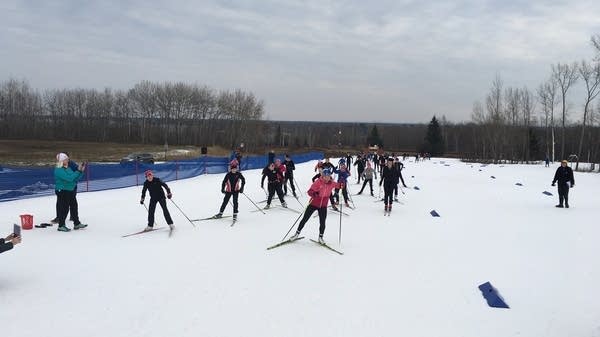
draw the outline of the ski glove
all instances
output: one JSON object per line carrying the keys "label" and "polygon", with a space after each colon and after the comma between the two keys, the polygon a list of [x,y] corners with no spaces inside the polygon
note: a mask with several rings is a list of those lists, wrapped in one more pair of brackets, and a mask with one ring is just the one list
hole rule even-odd
{"label": "ski glove", "polygon": [[227,192],[223,189],[222,188],[221,193],[225,194]]}
{"label": "ski glove", "polygon": [[551,186],[555,186],[555,185],[554,181],[551,185]]}
{"label": "ski glove", "polygon": [[239,190],[238,192],[240,193],[243,193],[244,189],[242,188],[240,189]]}
{"label": "ski glove", "polygon": [[143,197],[140,201],[140,204],[144,204],[144,199]]}
{"label": "ski glove", "polygon": [[167,196],[168,199],[171,199],[172,198],[172,194],[170,193],[168,193]]}
{"label": "ski glove", "polygon": [[571,189],[572,188],[576,185],[572,183],[571,185]]}

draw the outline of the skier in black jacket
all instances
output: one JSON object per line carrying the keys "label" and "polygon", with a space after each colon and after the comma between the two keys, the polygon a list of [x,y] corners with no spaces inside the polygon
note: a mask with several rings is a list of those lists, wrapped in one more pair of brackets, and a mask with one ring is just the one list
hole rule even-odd
{"label": "skier in black jacket", "polygon": [[384,194],[385,212],[391,212],[393,200],[393,193],[395,188],[399,182],[399,177],[398,172],[393,166],[393,158],[389,157],[387,161],[386,165],[384,166],[381,174],[381,179],[379,185],[380,187],[383,183],[384,189]]}
{"label": "skier in black jacket", "polygon": [[282,189],[282,183],[284,179],[283,171],[276,168],[274,163],[270,163],[268,166],[263,169],[261,183],[261,188],[265,189],[264,188],[264,181],[267,177],[268,185],[268,193],[267,204],[264,209],[269,209],[273,197],[276,192],[281,203],[282,207],[287,208]]}
{"label": "skier in black jacket", "polygon": [[[394,166],[398,173],[399,179],[402,183],[403,187],[407,187],[405,183],[401,172],[404,167],[404,164],[400,161],[399,157],[395,157]],[[398,185],[400,184],[397,184],[394,190],[394,200],[398,202]]]}
{"label": "skier in black jacket", "polygon": [[552,186],[555,186],[556,181],[558,184],[559,204],[555,206],[563,209],[563,199],[564,201],[564,207],[569,208],[568,198],[569,190],[569,181],[571,189],[575,184],[574,177],[572,169],[567,164],[569,163],[565,160],[563,160],[560,167],[556,171],[554,178],[552,182]]}
{"label": "skier in black jacket", "polygon": [[358,178],[357,184],[360,184],[361,177],[363,176],[363,173],[365,169],[365,160],[359,155],[356,160],[354,164],[354,166],[357,166],[357,170]]}
{"label": "skier in black jacket", "polygon": [[225,176],[222,182],[221,188],[221,192],[225,195],[222,204],[220,208],[219,213],[214,216],[216,218],[221,218],[226,207],[231,197],[233,196],[233,219],[237,221],[238,207],[238,199],[239,193],[243,193],[244,188],[245,184],[245,179],[243,175],[238,171],[238,166],[235,162],[230,165],[230,170]]}
{"label": "skier in black jacket", "polygon": [[296,191],[295,193],[294,179],[293,172],[295,169],[295,165],[293,161],[288,154],[286,154],[284,164],[286,168],[285,173],[284,186],[283,184],[284,190],[284,194],[287,195],[287,183],[289,182],[291,186],[292,193],[295,198],[297,198]]}
{"label": "skier in black jacket", "polygon": [[163,186],[167,192],[167,198],[171,199],[172,194],[168,186],[158,178],[154,177],[152,170],[145,170],[146,181],[144,182],[140,204],[144,204],[145,195],[147,190],[149,191],[150,199],[148,213],[148,225],[145,229],[145,231],[149,231],[153,229],[154,221],[154,215],[157,203],[159,203],[163,211],[165,219],[171,230],[174,229],[173,221],[167,208],[165,196],[163,189]]}

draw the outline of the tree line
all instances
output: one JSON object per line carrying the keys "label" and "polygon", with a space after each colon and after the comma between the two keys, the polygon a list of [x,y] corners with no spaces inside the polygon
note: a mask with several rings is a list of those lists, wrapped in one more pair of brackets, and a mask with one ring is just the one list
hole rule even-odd
{"label": "tree line", "polygon": [[[577,169],[580,161],[598,162],[600,146],[600,129],[599,124],[600,102],[593,106],[600,92],[600,35],[595,35],[590,39],[596,55],[592,60],[584,60],[577,62],[551,64],[549,77],[534,89],[505,86],[499,75],[493,81],[488,93],[483,101],[476,101],[473,106],[472,121],[479,127],[473,134],[474,144],[478,144],[474,152],[469,155],[475,158],[496,161],[528,162],[539,158],[541,154],[553,161],[565,159],[575,160]],[[571,94],[577,84],[583,93],[582,97],[575,97]],[[572,99],[577,102],[573,106]]]}

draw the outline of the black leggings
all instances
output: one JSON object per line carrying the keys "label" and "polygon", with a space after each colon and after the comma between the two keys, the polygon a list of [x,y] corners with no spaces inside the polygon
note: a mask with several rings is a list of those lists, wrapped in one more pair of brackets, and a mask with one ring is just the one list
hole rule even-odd
{"label": "black leggings", "polygon": [[65,226],[66,218],[70,209],[71,213],[71,217],[75,225],[80,224],[78,213],[78,206],[76,198],[76,192],[72,191],[62,190],[60,191],[56,191],[57,199],[57,213],[59,226]]}
{"label": "black leggings", "polygon": [[290,182],[292,192],[295,193],[295,192],[294,180],[293,175],[290,175],[285,179],[284,184],[284,193],[287,194],[287,183],[289,180],[289,184]]}
{"label": "black leggings", "polygon": [[563,200],[566,205],[568,205],[568,201],[569,187],[567,184],[558,184],[559,204],[562,205],[563,205]]}
{"label": "black leggings", "polygon": [[275,193],[277,193],[279,199],[281,203],[281,204],[285,203],[284,199],[283,194],[281,183],[268,183],[268,192],[267,205],[270,205]]}
{"label": "black leggings", "polygon": [[148,220],[148,226],[152,227],[154,224],[154,216],[157,202],[158,203],[159,203],[163,211],[164,216],[166,221],[169,225],[173,224],[173,221],[167,208],[166,203],[166,199],[153,199],[151,198],[149,203]]}
{"label": "black leggings", "polygon": [[369,183],[371,194],[373,194],[373,179],[365,179],[361,189],[359,193],[359,194],[362,193],[367,184],[368,183]]}
{"label": "black leggings", "polygon": [[226,192],[219,212],[223,213],[231,197],[232,195],[233,197],[233,212],[234,214],[238,213],[238,200],[239,192]]}
{"label": "black leggings", "polygon": [[394,185],[384,185],[384,202],[386,205],[390,205],[393,203],[393,199]]}
{"label": "black leggings", "polygon": [[323,236],[326,227],[327,207],[319,208],[316,207],[312,205],[308,205],[308,206],[300,223],[298,227],[297,231],[299,234],[302,230],[305,224],[310,218],[311,216],[314,212],[316,210],[318,211],[319,219],[320,224],[319,231],[320,236]]}

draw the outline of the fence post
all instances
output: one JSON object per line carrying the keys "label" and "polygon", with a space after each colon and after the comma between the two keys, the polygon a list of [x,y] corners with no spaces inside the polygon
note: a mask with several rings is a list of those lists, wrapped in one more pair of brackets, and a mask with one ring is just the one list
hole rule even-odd
{"label": "fence post", "polygon": [[89,165],[85,165],[88,166],[85,168],[86,174],[86,192],[89,192],[89,183],[90,171],[90,167]]}

